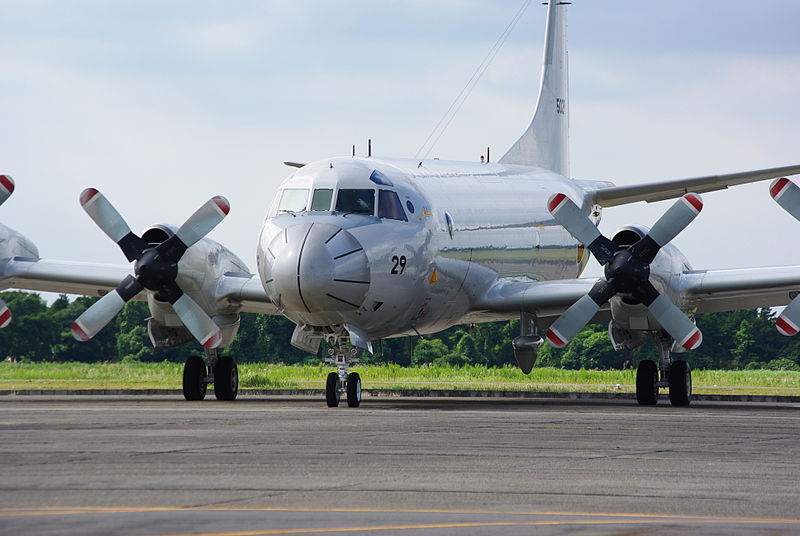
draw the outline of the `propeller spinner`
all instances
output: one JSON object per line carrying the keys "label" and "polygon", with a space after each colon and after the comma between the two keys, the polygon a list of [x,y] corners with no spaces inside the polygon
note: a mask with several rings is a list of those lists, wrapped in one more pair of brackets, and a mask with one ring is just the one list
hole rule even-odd
{"label": "propeller spinner", "polygon": [[226,198],[219,196],[213,197],[197,210],[178,230],[173,236],[157,246],[153,247],[131,231],[129,226],[107,199],[97,189],[89,188],[81,193],[80,200],[82,207],[103,232],[118,244],[123,253],[129,261],[135,261],[134,276],[127,276],[114,291],[107,294],[85,311],[72,325],[73,336],[80,341],[86,341],[92,338],[117,315],[125,304],[145,289],[153,291],[173,306],[176,313],[189,331],[205,348],[216,348],[222,339],[219,327],[189,295],[185,294],[177,283],[178,264],[186,250],[202,238],[224,219],[231,208]]}
{"label": "propeller spinner", "polygon": [[701,212],[703,204],[699,194],[688,193],[674,203],[653,226],[649,233],[627,249],[622,249],[603,235],[577,205],[562,192],[550,197],[548,208],[556,220],[575,238],[586,245],[604,269],[604,279],[599,280],[590,291],[571,306],[549,328],[546,337],[552,346],[560,348],[566,345],[593,317],[604,303],[619,293],[628,295],[648,308],[649,312],[680,346],[688,350],[697,348],[702,341],[702,334],[692,321],[665,296],[661,295],[649,280],[650,266],[658,251],[682,231]]}
{"label": "propeller spinner", "polygon": [[[11,195],[14,192],[15,184],[12,178],[7,175],[0,175],[0,205],[2,205]],[[4,328],[10,324],[12,319],[12,314],[10,310],[2,299],[0,299],[0,328]]]}
{"label": "propeller spinner", "polygon": [[[779,178],[772,182],[770,186],[770,194],[777,203],[794,217],[800,221],[800,188],[787,178]],[[792,336],[796,334],[800,331],[800,300],[796,296],[776,319],[776,328],[781,335]]]}

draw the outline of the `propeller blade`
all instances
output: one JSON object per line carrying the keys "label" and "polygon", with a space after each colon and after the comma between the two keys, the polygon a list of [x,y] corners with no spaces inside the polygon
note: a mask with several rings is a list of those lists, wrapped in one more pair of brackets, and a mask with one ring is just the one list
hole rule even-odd
{"label": "propeller blade", "polygon": [[222,196],[215,196],[208,201],[195,212],[177,231],[176,235],[183,243],[188,248],[204,237],[226,217],[230,210],[230,205],[227,199]]}
{"label": "propeller blade", "polygon": [[647,236],[643,238],[629,249],[631,254],[641,260],[649,264],[654,259],[660,248],[666,245],[690,224],[697,216],[703,208],[702,198],[698,194],[687,193],[675,202],[659,219],[653,226]]}
{"label": "propeller blade", "polygon": [[218,326],[189,295],[181,292],[181,296],[172,305],[175,311],[185,326],[200,343],[206,348],[212,349],[218,347],[222,340],[222,335]]}
{"label": "propeller blade", "polygon": [[158,252],[166,258],[174,262],[179,262],[186,250],[201,239],[223,220],[230,210],[230,206],[226,198],[219,196],[215,196],[198,209],[178,230],[175,234],[157,247]]}
{"label": "propeller blade", "polygon": [[0,205],[2,205],[11,195],[14,191],[15,187],[15,183],[11,177],[7,175],[0,175]]}
{"label": "propeller blade", "polygon": [[792,336],[796,334],[800,331],[800,300],[795,297],[790,303],[776,319],[776,328],[781,335]]}
{"label": "propeller blade", "polygon": [[11,311],[7,306],[3,300],[0,300],[0,328],[4,328],[10,324],[12,319],[12,315]]}
{"label": "propeller blade", "polygon": [[676,306],[665,296],[659,294],[651,303],[645,304],[648,308],[649,312],[670,335],[675,341],[677,345],[682,347],[687,350],[693,350],[700,346],[702,342],[702,333],[690,319]]}
{"label": "propeller blade", "polygon": [[564,227],[570,234],[588,248],[602,266],[611,260],[618,247],[614,243],[602,235],[594,224],[566,194],[558,193],[550,197],[547,207],[558,223]]}
{"label": "propeller blade", "polygon": [[770,189],[770,194],[777,203],[788,212],[797,219],[800,220],[800,188],[787,178],[781,178],[772,182]]}
{"label": "propeller blade", "polygon": [[132,232],[125,221],[104,195],[94,188],[87,188],[80,194],[80,203],[84,210],[106,235],[119,245],[129,262],[140,258],[143,251],[148,248],[148,244]]}
{"label": "propeller blade", "polygon": [[616,292],[612,284],[605,280],[599,280],[593,287],[588,294],[582,297],[571,306],[551,325],[546,334],[546,338],[551,345],[557,348],[562,348],[589,322],[603,304],[607,302]]}
{"label": "propeller blade", "polygon": [[113,292],[109,292],[80,315],[73,323],[71,328],[74,338],[81,342],[85,342],[92,338],[116,316],[127,302],[138,294],[144,287],[132,276],[127,276],[123,281]]}

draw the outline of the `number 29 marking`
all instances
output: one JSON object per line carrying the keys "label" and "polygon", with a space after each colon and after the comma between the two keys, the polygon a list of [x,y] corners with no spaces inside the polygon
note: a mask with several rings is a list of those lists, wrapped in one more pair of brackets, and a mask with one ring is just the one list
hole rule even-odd
{"label": "number 29 marking", "polygon": [[406,266],[407,261],[405,256],[393,256],[391,260],[394,263],[390,273],[395,275],[403,273]]}

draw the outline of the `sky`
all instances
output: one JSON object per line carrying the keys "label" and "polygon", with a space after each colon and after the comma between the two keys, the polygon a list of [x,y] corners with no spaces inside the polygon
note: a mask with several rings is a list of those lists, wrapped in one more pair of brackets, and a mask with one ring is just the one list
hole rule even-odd
{"label": "sky", "polygon": [[[371,137],[375,156],[412,158],[522,4],[522,0],[303,1],[0,0],[0,172],[14,176],[18,190],[0,209],[0,220],[35,241],[43,258],[124,264],[122,254],[82,211],[77,196],[90,185],[103,191],[137,233],[155,222],[181,223],[212,195],[226,195],[232,213],[209,235],[235,252],[254,270],[257,236],[277,187],[290,172],[283,160],[304,162],[350,153],[353,143],[362,155]],[[631,0],[574,0],[568,14],[568,46],[570,54],[571,166],[575,178],[610,180],[618,185],[800,164],[800,33],[800,3],[793,0],[644,2]],[[489,145],[497,158],[523,133],[532,115],[539,82],[545,7],[534,0],[430,156],[476,161]],[[767,182],[704,195],[704,211],[674,242],[698,269],[800,264],[800,224],[769,199]],[[670,204],[665,202],[606,209],[600,228],[607,235],[626,223],[652,224]],[[600,275],[599,265],[592,260],[587,275]]]}

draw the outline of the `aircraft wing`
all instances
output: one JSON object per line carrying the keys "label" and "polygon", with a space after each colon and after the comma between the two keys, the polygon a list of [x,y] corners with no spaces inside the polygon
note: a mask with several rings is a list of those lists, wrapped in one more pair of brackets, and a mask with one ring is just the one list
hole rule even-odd
{"label": "aircraft wing", "polygon": [[597,190],[589,194],[593,203],[604,207],[608,207],[641,201],[654,202],[679,197],[689,192],[702,193],[726,189],[731,186],[759,181],[768,179],[800,174],[800,165],[789,166],[719,175],[651,182],[627,186],[616,186]]}
{"label": "aircraft wing", "polygon": [[786,306],[800,291],[800,265],[716,270],[699,270],[684,272],[677,283],[684,303],[700,313],[748,309],[779,306]]}
{"label": "aircraft wing", "polygon": [[[102,296],[115,289],[125,277],[133,274],[133,267],[129,265],[118,265],[16,257],[0,264],[0,289],[14,288],[35,291],[75,294],[91,296]],[[277,309],[272,305],[256,275],[232,273],[220,277],[217,283],[214,301],[227,301],[241,304],[241,311],[269,314],[277,314]],[[141,293],[136,299],[145,300],[147,294]]]}
{"label": "aircraft wing", "polygon": [[[716,270],[693,270],[676,275],[669,283],[670,289],[677,294],[676,301],[683,310],[700,313],[784,306],[800,293],[800,265]],[[537,325],[540,329],[548,326],[569,307],[589,292],[597,281],[596,277],[565,280],[528,282],[501,280],[491,286],[487,292],[473,303],[473,311],[503,314],[524,311],[535,315]],[[605,323],[612,317],[607,303],[590,322]]]}

